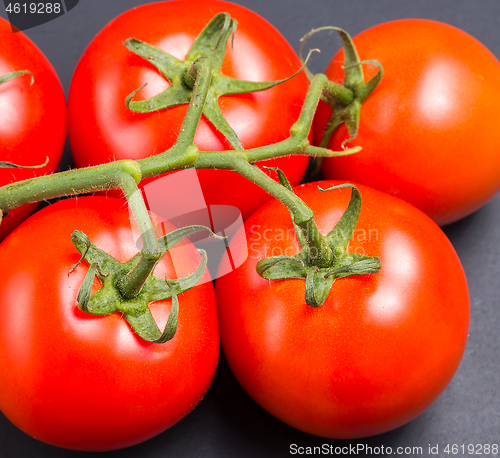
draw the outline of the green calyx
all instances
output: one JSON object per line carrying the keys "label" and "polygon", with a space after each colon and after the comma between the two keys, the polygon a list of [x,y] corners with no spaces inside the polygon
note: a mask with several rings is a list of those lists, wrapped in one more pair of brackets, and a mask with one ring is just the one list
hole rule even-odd
{"label": "green calyx", "polygon": [[[351,197],[347,208],[336,226],[325,236],[320,235],[328,249],[319,250],[310,243],[311,236],[306,227],[297,224],[294,220],[294,226],[301,250],[294,256],[276,256],[263,259],[258,262],[256,268],[259,275],[268,280],[299,279],[305,279],[305,299],[307,304],[314,308],[321,306],[329,295],[335,280],[351,276],[374,274],[380,270],[381,263],[378,257],[364,255],[348,252],[348,245],[354,233],[361,207],[361,196],[359,190],[353,184],[343,184],[325,190],[318,188],[325,192],[346,187],[352,188]],[[291,190],[291,188],[284,175],[279,172],[280,183]]]}
{"label": "green calyx", "polygon": [[254,82],[235,79],[221,74],[221,69],[229,37],[235,33],[237,22],[226,13],[220,13],[213,18],[196,39],[183,62],[168,53],[148,44],[132,38],[128,39],[124,44],[128,49],[154,65],[171,84],[165,91],[145,101],[132,101],[133,97],[145,86],[138,88],[126,98],[126,105],[131,111],[143,113],[153,112],[174,106],[189,103],[192,97],[196,74],[195,64],[203,59],[210,59],[212,66],[212,72],[210,85],[203,108],[203,114],[225,137],[236,151],[244,149],[237,135],[224,117],[218,103],[219,97],[225,95],[242,94],[265,90],[286,81],[295,75],[283,80],[268,82]]}
{"label": "green calyx", "polygon": [[[330,81],[323,90],[322,100],[332,106],[332,114],[325,127],[321,144],[322,148],[327,146],[334,131],[344,122],[351,137],[343,142],[344,144],[355,139],[359,130],[361,105],[373,92],[382,80],[383,74],[383,69],[380,63],[376,61],[360,61],[357,51],[349,34],[338,27],[329,26],[312,30],[301,39],[300,56],[302,61],[302,49],[306,41],[315,33],[325,30],[334,30],[338,32],[342,41],[345,56],[344,65],[344,82],[340,84]],[[363,69],[364,64],[375,65],[379,70],[375,76],[365,83]],[[306,73],[311,81],[313,75],[307,68]]]}
{"label": "green calyx", "polygon": [[[347,248],[359,214],[360,194],[354,187],[348,208],[338,225],[326,237],[318,231],[312,210],[295,195],[283,173],[278,170],[279,182],[268,176],[254,162],[292,154],[301,154],[318,157],[332,157],[360,152],[360,147],[332,151],[325,147],[311,145],[308,138],[317,105],[321,99],[333,105],[335,116],[330,126],[345,122],[354,137],[359,123],[359,107],[375,88],[382,72],[365,84],[361,64],[348,35],[339,29],[346,49],[346,77],[343,85],[331,83],[324,74],[312,75],[305,66],[298,71],[305,70],[311,82],[298,119],[290,128],[290,136],[276,143],[244,150],[239,139],[224,117],[218,103],[219,96],[266,90],[289,79],[267,82],[252,82],[233,79],[221,74],[227,43],[236,30],[236,21],[224,12],[214,17],[196,39],[184,61],[148,44],[132,38],[124,42],[128,49],[154,65],[171,84],[165,91],[145,101],[133,101],[139,87],[125,99],[126,106],[133,112],[147,113],[182,104],[189,104],[177,141],[167,151],[136,161],[125,160],[83,169],[65,171],[8,184],[0,188],[0,221],[9,211],[27,203],[107,189],[122,189],[140,231],[144,247],[132,260],[121,263],[92,244],[82,232],[74,231],[72,241],[89,267],[78,295],[79,308],[87,313],[102,316],[120,312],[138,335],[149,342],[166,342],[175,335],[179,310],[179,295],[199,283],[205,271],[207,254],[200,251],[201,261],[193,273],[182,279],[161,279],[152,275],[155,267],[168,248],[193,232],[207,228],[196,226],[179,230],[157,240],[149,213],[137,185],[143,179],[186,168],[232,170],[256,184],[289,208],[301,249],[296,256],[266,258],[257,265],[258,273],[269,280],[292,278],[304,279],[306,302],[315,308],[323,304],[337,278],[375,273],[381,268],[378,258],[348,253]],[[199,151],[194,142],[195,133],[202,114],[227,138],[236,151]],[[172,299],[170,315],[165,328],[160,330],[152,317],[149,303]],[[0,85],[14,78],[30,72],[22,71],[0,77]],[[102,286],[92,293],[96,276]],[[0,167],[21,167],[7,162],[0,162]]]}
{"label": "green calyx", "polygon": [[[203,250],[198,250],[201,255],[200,263],[194,272],[187,276],[179,279],[161,279],[152,275],[152,270],[141,283],[139,290],[133,295],[121,290],[120,284],[125,277],[131,273],[140,261],[141,252],[126,262],[122,263],[92,244],[88,238],[83,232],[75,230],[72,234],[72,241],[82,257],[78,264],[84,260],[88,263],[89,267],[77,298],[80,310],[93,315],[104,316],[116,313],[121,313],[125,319],[139,336],[149,342],[164,343],[172,339],[176,333],[179,310],[179,303],[178,296],[198,284],[204,275],[207,264],[207,256]],[[166,251],[185,238],[196,232],[210,230],[204,226],[190,226],[171,232],[158,240],[163,255]],[[151,302],[172,299],[172,305],[168,320],[163,331],[159,329],[152,315],[149,306]],[[96,275],[102,286],[95,293],[91,293],[92,288]]]}

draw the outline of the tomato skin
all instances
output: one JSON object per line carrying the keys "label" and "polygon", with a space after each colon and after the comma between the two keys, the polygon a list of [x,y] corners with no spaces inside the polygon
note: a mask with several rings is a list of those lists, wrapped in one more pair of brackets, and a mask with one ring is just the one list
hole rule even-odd
{"label": "tomato skin", "polygon": [[[74,228],[84,231],[96,245],[123,262],[138,251],[131,234],[128,210],[121,199],[98,197],[82,197],[59,202],[41,210],[26,221],[0,245],[2,285],[0,289],[0,410],[17,426],[37,439],[64,448],[94,451],[111,450],[139,443],[164,431],[190,412],[205,394],[215,373],[219,352],[219,339],[215,300],[212,283],[208,281],[179,296],[180,308],[178,329],[174,338],[165,344],[147,343],[137,336],[119,314],[103,317],[88,315],[78,309],[76,297],[87,268],[84,262],[72,274],[67,274],[80,258],[69,237]],[[158,276],[183,276],[195,270],[200,258],[191,244],[174,249],[172,255],[165,255],[156,270]],[[170,300],[152,304],[151,309],[160,328],[166,323],[170,307]]]}
{"label": "tomato skin", "polygon": [[[450,25],[428,20],[410,19],[390,22],[375,26],[353,38],[361,59],[378,60],[385,69],[381,84],[363,104],[361,111],[361,122],[358,136],[349,146],[362,146],[363,150],[359,155],[325,160],[322,167],[323,175],[329,179],[348,179],[385,191],[410,202],[425,212],[440,225],[448,224],[474,212],[492,198],[500,188],[500,156],[497,151],[500,140],[497,109],[500,99],[500,64],[496,57],[481,43],[466,33]],[[326,71],[327,77],[339,83],[343,78],[343,53],[339,52],[331,61]],[[330,110],[323,102],[315,118],[314,141],[318,143]],[[349,136],[343,125],[334,135],[329,144],[334,150]],[[365,78],[372,76],[378,69],[365,64]]]}
{"label": "tomato skin", "polygon": [[[223,75],[254,81],[268,81],[282,79],[293,75],[300,67],[300,62],[292,48],[275,28],[258,15],[239,5],[217,0],[197,0],[188,3],[174,0],[143,5],[122,14],[106,26],[94,39],[84,53],[75,71],[69,92],[69,134],[75,163],[79,167],[98,164],[117,159],[139,159],[163,152],[175,143],[186,111],[186,104],[158,112],[142,114],[129,111],[124,102],[127,95],[144,84],[149,83],[134,99],[149,98],[166,89],[168,83],[153,66],[128,50],[122,43],[127,39],[133,37],[158,47],[183,60],[195,38],[217,12],[227,12],[238,21],[233,47],[228,44],[222,70]],[[297,120],[308,86],[307,78],[302,72],[290,81],[263,92],[220,97],[219,104],[227,120],[238,135],[245,149],[266,145],[286,139],[293,123]],[[231,171],[198,170],[198,175],[208,205],[235,205],[247,217],[269,199],[267,193]],[[201,150],[231,150],[230,145],[203,116],[196,134],[195,143]],[[266,166],[283,168],[292,184],[299,184],[307,168],[308,158],[296,156],[266,161]]]}
{"label": "tomato skin", "polygon": [[[35,82],[30,86],[30,75],[23,75],[15,78],[0,86],[0,161],[29,166],[44,164],[48,157],[49,161],[45,167],[38,169],[24,169],[0,168],[0,186],[25,179],[48,174],[57,170],[65,144],[67,131],[66,112],[66,102],[63,90],[57,75],[49,61],[32,41],[21,32],[12,33],[11,25],[0,17],[0,34],[2,38],[2,44],[0,52],[0,76],[17,71],[28,70],[32,72]],[[0,224],[0,240],[2,240],[35,210],[37,204],[29,204],[10,211]]]}
{"label": "tomato skin", "polygon": [[[231,369],[245,390],[267,411],[292,426],[312,434],[332,438],[360,438],[391,430],[411,420],[424,411],[439,395],[449,383],[459,364],[466,344],[469,321],[469,298],[465,275],[453,247],[441,230],[424,214],[405,202],[365,186],[359,186],[363,200],[361,215],[348,250],[381,257],[382,269],[378,274],[337,279],[325,304],[315,310],[304,303],[304,280],[266,281],[255,272],[256,262],[265,256],[297,253],[299,248],[286,208],[275,200],[267,204],[245,222],[249,257],[241,267],[216,281],[216,289],[222,345]],[[295,189],[297,194],[314,210],[319,230],[325,234],[331,230],[347,206],[350,193],[349,189],[321,192],[316,187],[326,188],[339,182],[308,183]]]}

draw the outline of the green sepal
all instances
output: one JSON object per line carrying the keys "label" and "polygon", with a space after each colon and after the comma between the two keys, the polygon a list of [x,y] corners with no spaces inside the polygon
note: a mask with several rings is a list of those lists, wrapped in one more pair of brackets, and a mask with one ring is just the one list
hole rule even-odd
{"label": "green sepal", "polygon": [[124,318],[139,337],[148,342],[152,343],[161,337],[162,333],[156,323],[150,311],[149,307],[142,307],[135,310],[122,313]]}
{"label": "green sepal", "polygon": [[356,138],[358,134],[361,116],[361,102],[358,100],[354,100],[350,105],[342,110],[342,114],[341,118],[345,124],[350,137],[342,142],[342,148],[347,143],[351,142]]}
{"label": "green sepal", "polygon": [[152,342],[156,343],[166,343],[174,337],[177,330],[179,311],[179,301],[176,292],[172,288],[172,303],[171,308],[167,322],[161,336]]}
{"label": "green sepal", "polygon": [[373,60],[363,60],[355,65],[361,67],[364,65],[372,65],[377,67],[379,71],[371,79],[366,82],[361,83],[355,87],[356,90],[357,100],[362,103],[374,92],[382,80],[384,73],[383,67],[380,62]]}
{"label": "green sepal", "polygon": [[318,269],[315,265],[308,270],[305,287],[305,298],[306,304],[314,308],[317,308],[325,302],[329,294],[335,280],[334,276],[325,277],[323,269]]}
{"label": "green sepal", "polygon": [[364,73],[361,65],[359,65],[360,61],[358,53],[350,36],[346,31],[340,28],[336,28],[342,41],[342,43],[344,50],[344,86],[348,88],[352,89],[364,83]]}
{"label": "green sepal", "polygon": [[199,232],[208,231],[212,237],[219,239],[225,239],[225,237],[214,234],[211,229],[206,226],[200,225],[193,225],[180,228],[175,230],[159,238],[158,241],[161,247],[166,251],[182,240],[194,234]]}
{"label": "green sepal", "polygon": [[186,62],[192,62],[201,57],[210,57],[213,63],[213,68],[215,72],[220,72],[225,55],[227,42],[230,36],[235,34],[237,26],[237,21],[231,17],[228,13],[219,13],[211,19],[211,20],[200,33],[195,40],[188,53],[186,58]]}
{"label": "green sepal", "polygon": [[34,82],[34,78],[33,74],[29,71],[27,70],[23,70],[25,71],[19,71],[10,73],[0,76],[0,85],[1,85],[13,79],[22,75],[27,74],[31,75],[31,80],[30,84],[31,86]]}
{"label": "green sepal", "polygon": [[273,256],[275,257],[264,258],[257,263],[256,270],[259,275],[268,280],[275,280],[295,278],[304,278],[307,274],[307,269],[303,262],[294,257],[288,256]]}
{"label": "green sepal", "polygon": [[[175,76],[175,73],[170,71],[178,66],[180,61],[172,55],[156,47],[135,38],[129,38],[123,43],[128,49],[149,62],[158,69],[161,73],[169,78],[171,76]],[[188,65],[184,65],[185,69],[189,67]]]}
{"label": "green sepal", "polygon": [[163,331],[161,331],[154,320],[149,307],[142,309],[140,313],[124,312],[123,316],[140,337],[148,342],[162,344],[167,342],[175,336],[177,330],[179,311],[179,302],[178,297],[174,289],[171,289],[172,300],[170,313]]}
{"label": "green sepal", "polygon": [[47,155],[44,163],[42,164],[29,166],[25,166],[12,163],[8,162],[0,162],[0,168],[9,168],[30,169],[39,169],[45,167],[49,162],[49,158]]}
{"label": "green sepal", "polygon": [[[138,335],[143,339],[149,342],[156,343],[165,343],[173,338],[176,332],[178,320],[179,308],[179,304],[178,295],[190,289],[199,283],[205,272],[207,265],[207,256],[205,251],[199,250],[201,256],[201,260],[196,270],[191,274],[180,279],[168,279],[162,280],[156,277],[150,277],[151,282],[148,286],[149,297],[147,302],[134,300],[121,310],[124,317]],[[163,331],[160,330],[153,317],[149,308],[148,303],[167,299],[172,298],[171,310],[167,322]]]}
{"label": "green sepal", "polygon": [[361,195],[357,187],[354,185],[346,183],[325,189],[318,187],[320,191],[325,192],[345,188],[352,188],[350,199],[347,207],[342,216],[336,225],[327,235],[327,241],[330,246],[334,246],[336,252],[342,253],[347,251],[348,245],[354,233],[361,209]]}
{"label": "green sepal", "polygon": [[[112,281],[116,276],[112,276],[109,281],[102,282],[101,288],[93,294],[87,297],[83,295],[91,292],[89,291],[81,292],[84,286],[83,284],[77,297],[79,309],[89,314],[99,316],[107,316],[114,313],[122,311],[118,305],[120,301],[120,295],[114,286]],[[96,262],[90,265],[90,266],[85,277],[84,284],[87,281],[91,289],[95,274],[100,277]]]}
{"label": "green sepal", "polygon": [[145,84],[134,91],[126,97],[125,103],[128,109],[134,112],[141,113],[148,113],[157,111],[179,105],[189,103],[191,95],[191,91],[180,85],[176,84],[172,84],[168,89],[153,97],[144,101],[131,101],[135,94],[144,88],[147,84]]}
{"label": "green sepal", "polygon": [[166,282],[173,288],[179,292],[183,292],[189,290],[200,282],[206,270],[207,266],[207,253],[201,249],[197,249],[201,256],[200,262],[196,270],[192,273],[186,276],[179,279],[171,279]]}
{"label": "green sepal", "polygon": [[167,78],[171,85],[163,92],[145,101],[131,101],[134,95],[147,85],[146,84],[135,90],[127,96],[125,102],[127,107],[132,111],[142,113],[147,113],[156,111],[181,104],[189,103],[192,95],[192,90],[184,85],[183,76],[187,71],[190,64],[184,63],[173,56],[155,47],[136,39],[130,38],[124,43],[127,48],[152,64]]}
{"label": "green sepal", "polygon": [[371,274],[378,273],[381,267],[381,263],[378,257],[364,255],[353,253],[344,253],[343,256],[339,256],[336,260],[335,267],[325,273],[325,277],[333,276],[336,278],[344,278],[352,276]]}
{"label": "green sepal", "polygon": [[78,305],[81,310],[86,312],[88,309],[88,303],[91,295],[91,291],[96,273],[97,273],[97,264],[93,262],[90,266],[84,278],[84,280],[81,286],[77,296]]}
{"label": "green sepal", "polygon": [[81,262],[84,258],[89,265],[96,264],[99,268],[96,273],[100,281],[102,281],[110,274],[106,273],[119,270],[126,270],[126,268],[121,268],[122,264],[114,258],[98,248],[90,242],[89,238],[82,231],[74,230],[71,235],[71,239],[74,245],[82,256]]}
{"label": "green sepal", "polygon": [[219,94],[216,92],[215,88],[211,87],[208,92],[202,112],[213,125],[229,142],[234,149],[240,151],[244,150],[243,146],[236,133],[226,120],[220,108],[218,101]]}
{"label": "green sepal", "polygon": [[[342,146],[354,140],[358,134],[361,117],[361,110],[362,104],[375,90],[381,82],[383,75],[383,68],[379,62],[373,60],[361,62],[357,60],[349,67],[346,60],[344,85],[352,90],[355,96],[353,101],[344,108],[336,107],[341,119],[345,124],[350,137],[342,142]],[[376,66],[379,70],[376,75],[366,82],[364,80],[362,66],[366,64],[370,64]],[[350,57],[359,59],[356,52]],[[359,72],[355,71],[359,68]],[[361,80],[358,79],[361,75]]]}

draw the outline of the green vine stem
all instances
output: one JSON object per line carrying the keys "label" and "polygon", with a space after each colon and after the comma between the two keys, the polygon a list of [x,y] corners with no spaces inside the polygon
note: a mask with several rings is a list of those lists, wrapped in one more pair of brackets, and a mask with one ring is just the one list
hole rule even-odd
{"label": "green vine stem", "polygon": [[211,158],[211,161],[217,168],[231,170],[236,172],[253,182],[257,184],[271,195],[283,203],[289,209],[295,224],[300,228],[310,250],[313,254],[312,259],[313,264],[319,267],[324,267],[331,264],[333,254],[331,249],[328,245],[324,236],[320,233],[314,220],[314,214],[308,206],[289,189],[273,179],[255,165],[249,163],[242,157],[236,157],[232,155],[226,158],[221,158],[220,163],[216,164],[217,156]]}
{"label": "green vine stem", "polygon": [[12,183],[0,188],[0,208],[4,213],[25,204],[47,200],[69,195],[75,195],[89,193],[104,190],[122,188],[124,174],[131,176],[137,184],[144,178],[190,166],[197,158],[199,153],[198,149],[193,143],[194,136],[202,111],[203,104],[210,84],[210,64],[206,59],[198,61],[193,64],[198,72],[198,76],[193,94],[177,142],[165,153],[138,161],[128,160],[123,160],[92,167],[71,170]]}
{"label": "green vine stem", "polygon": [[120,182],[120,186],[127,200],[139,228],[143,243],[143,249],[141,250],[138,263],[125,275],[121,277],[116,286],[124,299],[131,299],[138,296],[144,284],[149,276],[153,271],[157,263],[164,253],[161,249],[155,234],[154,227],[150,217],[142,195],[138,188],[136,183],[132,176],[124,173],[118,175]]}
{"label": "green vine stem", "polygon": [[[205,253],[197,271],[183,280],[159,280],[151,274],[168,247],[164,247],[165,238],[157,241],[154,228],[138,185],[142,179],[186,168],[214,168],[231,170],[249,179],[288,207],[302,248],[301,253],[291,260],[262,260],[257,271],[265,278],[306,278],[306,302],[316,307],[322,303],[335,279],[343,276],[375,272],[379,268],[376,260],[354,258],[331,242],[334,237],[320,233],[315,223],[313,212],[292,190],[283,174],[278,170],[279,183],[253,164],[258,161],[294,154],[322,157],[340,156],[360,152],[360,147],[346,148],[337,152],[322,146],[312,146],[308,139],[317,105],[321,99],[333,102],[333,110],[348,126],[350,121],[344,116],[361,98],[366,98],[376,86],[373,82],[363,83],[360,63],[355,50],[347,49],[346,56],[352,56],[343,87],[329,81],[324,74],[312,75],[303,63],[311,82],[299,117],[292,127],[288,138],[275,144],[244,150],[238,138],[223,116],[217,102],[220,95],[266,90],[287,80],[256,83],[231,79],[220,74],[227,40],[236,29],[236,22],[224,12],[214,17],[195,41],[185,61],[180,61],[171,55],[138,40],[130,39],[125,42],[128,49],[149,61],[172,83],[167,90],[149,100],[136,102],[131,99],[142,87],[132,92],[124,102],[130,110],[141,112],[153,111],[184,103],[190,103],[176,143],[163,153],[136,161],[124,160],[84,169],[72,170],[13,183],[0,188],[0,217],[10,210],[28,203],[109,189],[122,189],[138,225],[143,242],[143,250],[127,263],[120,263],[93,246],[85,235],[76,231],[72,237],[74,245],[90,265],[78,298],[81,309],[101,316],[119,311],[142,337],[151,342],[163,342],[170,339],[175,332],[178,310],[177,294],[195,285],[202,276],[206,264]],[[194,137],[202,113],[233,144],[234,150],[201,152],[194,143]],[[152,301],[172,297],[171,319],[162,333],[155,325],[147,305]],[[360,200],[357,191],[353,191],[350,220],[355,222]],[[95,294],[90,294],[95,275],[103,285]],[[171,241],[179,239],[197,228],[181,229]],[[17,72],[0,78],[1,84],[27,72]],[[344,31],[339,31],[346,47],[350,39]],[[287,277],[287,270],[291,265],[292,277]]]}
{"label": "green vine stem", "polygon": [[[154,229],[142,196],[137,185],[141,179],[140,166],[134,161],[123,160],[100,166],[79,170],[73,170],[54,175],[46,176],[11,184],[4,187],[5,191],[0,194],[5,200],[0,199],[3,212],[27,203],[38,202],[41,196],[45,199],[55,198],[70,194],[74,195],[103,189],[116,188],[121,188],[127,199],[142,236],[144,246],[141,259],[137,266],[123,282],[122,290],[125,295],[136,295],[141,286],[140,276],[147,276],[152,270],[157,261],[163,254],[160,249],[154,233]],[[149,273],[145,273],[149,267]]]}
{"label": "green vine stem", "polygon": [[[348,148],[338,151],[333,151],[327,148],[312,146],[307,138],[310,131],[316,108],[324,89],[328,83],[327,76],[318,73],[313,79],[307,92],[301,112],[298,119],[290,129],[290,137],[280,142],[274,144],[243,150],[215,151],[197,151],[197,158],[190,163],[179,161],[176,165],[169,159],[173,149],[182,151],[186,147],[196,148],[192,143],[194,136],[194,130],[190,130],[195,119],[199,120],[200,107],[197,103],[189,106],[187,115],[176,143],[172,148],[155,156],[143,159],[137,161],[141,168],[143,179],[170,171],[194,167],[198,169],[209,168],[229,168],[224,163],[238,157],[243,158],[250,163],[292,154],[299,154],[320,157],[333,157],[354,154],[361,151],[361,147]],[[209,71],[202,62],[198,64],[200,72],[195,85],[194,95],[202,97],[206,92],[206,83],[197,87],[198,83]],[[190,131],[192,136],[188,137]]]}
{"label": "green vine stem", "polygon": [[325,148],[311,146],[307,137],[311,126],[317,104],[328,81],[325,75],[321,74],[316,75],[309,88],[299,119],[291,128],[289,138],[279,143],[241,151],[224,151],[200,152],[192,142],[202,112],[203,102],[206,96],[210,82],[210,60],[202,59],[193,64],[197,69],[198,76],[194,86],[194,91],[177,141],[170,149],[160,154],[136,161],[124,160],[102,165],[81,169],[77,169],[34,178],[6,185],[0,188],[0,209],[4,212],[25,204],[67,196],[120,188],[120,181],[115,177],[116,173],[125,172],[133,176],[137,183],[142,179],[177,170],[189,168],[229,168],[224,163],[231,162],[233,158],[242,158],[251,163],[285,155],[300,154],[329,157],[358,153],[362,148],[350,148],[337,152]]}
{"label": "green vine stem", "polygon": [[83,194],[103,190],[120,188],[122,174],[129,174],[138,184],[142,178],[140,166],[134,160],[122,160],[107,164],[81,169],[76,169],[49,175],[38,177],[9,184],[0,188],[0,208],[5,212],[26,204],[71,195]]}
{"label": "green vine stem", "polygon": [[194,163],[198,156],[199,152],[198,148],[194,144],[194,137],[200,119],[210,86],[212,77],[212,64],[209,58],[203,57],[194,61],[190,69],[190,73],[196,75],[193,87],[193,94],[191,99],[177,139],[174,145],[169,149],[166,152],[137,161],[141,169],[142,178],[147,178],[171,171],[186,168]]}

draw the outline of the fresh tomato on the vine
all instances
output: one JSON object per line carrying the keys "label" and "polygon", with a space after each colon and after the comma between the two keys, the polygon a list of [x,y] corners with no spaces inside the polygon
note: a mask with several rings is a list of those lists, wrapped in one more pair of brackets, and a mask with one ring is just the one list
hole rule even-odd
{"label": "fresh tomato on the vine", "polygon": [[[353,38],[361,60],[377,60],[384,68],[383,80],[375,91],[362,105],[359,133],[349,146],[362,146],[363,151],[356,155],[323,160],[322,171],[326,178],[352,180],[390,193],[410,202],[425,212],[440,225],[450,223],[470,214],[486,203],[500,188],[500,130],[498,126],[498,106],[500,102],[500,62],[485,46],[465,32],[449,25],[429,20],[409,19],[389,22],[372,27]],[[325,73],[332,80],[339,83],[343,80],[343,50],[331,60]],[[319,144],[330,109],[325,103],[321,103],[316,118],[314,132],[315,143]],[[334,132],[329,144],[332,149],[340,148],[343,141],[350,137],[344,124]],[[363,66],[366,80],[379,70],[367,63]]]}
{"label": "fresh tomato on the vine", "polygon": [[[97,451],[127,447],[157,435],[177,422],[192,410],[205,394],[215,373],[219,352],[219,337],[214,290],[211,281],[200,284],[178,296],[180,307],[177,330],[173,339],[164,344],[148,343],[140,338],[120,315],[92,316],[80,310],[77,303],[77,295],[89,266],[84,261],[73,271],[81,256],[72,243],[71,234],[74,229],[82,230],[96,246],[124,263],[138,252],[131,227],[126,203],[121,199],[92,196],[64,200],[40,210],[21,225],[0,245],[1,275],[0,298],[0,410],[17,426],[28,434],[44,442],[70,449]],[[191,243],[186,243],[163,256],[155,270],[156,277],[173,279],[186,276],[197,268],[200,256]],[[150,304],[151,311],[160,329],[170,315],[171,299]],[[98,280],[94,280],[94,288],[99,289]]]}
{"label": "fresh tomato on the vine", "polygon": [[[144,100],[159,94],[170,84],[151,63],[127,49],[123,42],[130,38],[141,40],[170,54],[183,61],[197,36],[217,13],[226,12],[239,23],[233,37],[229,38],[221,70],[222,75],[244,80],[259,81],[276,81],[292,76],[301,66],[299,59],[290,45],[272,25],[255,13],[239,5],[219,0],[201,0],[189,1],[175,0],[146,4],[124,13],[107,25],[92,41],[80,60],[71,83],[69,98],[69,133],[74,160],[78,167],[100,164],[117,159],[139,159],[163,152],[174,144],[186,112],[186,104],[148,113],[131,112],[124,103],[127,96],[147,83],[145,87],[134,96],[134,100]],[[302,72],[288,81],[265,91],[245,94],[226,95],[219,98],[219,105],[224,116],[245,149],[267,145],[286,139],[292,125],[298,118],[308,86],[307,78]],[[198,176],[208,205],[232,205],[238,207],[245,218],[270,198],[266,192],[233,172],[221,170],[198,170]],[[231,149],[230,142],[203,116],[193,141],[203,151],[217,151]],[[293,185],[299,184],[307,168],[308,158],[296,156],[266,161],[265,166],[279,167],[285,172]]]}
{"label": "fresh tomato on the vine", "polygon": [[[1,38],[0,59],[0,77],[17,72],[26,71],[31,72],[16,77],[0,85],[0,161],[22,166],[39,166],[47,163],[44,167],[33,169],[11,168],[0,168],[0,186],[41,175],[46,175],[57,170],[63,151],[67,134],[66,111],[66,101],[61,84],[51,64],[34,43],[21,32],[14,33],[8,22],[0,17],[0,34]],[[15,209],[4,216],[0,226],[0,241],[4,238],[34,211],[36,204],[28,204]]]}
{"label": "fresh tomato on the vine", "polygon": [[[349,252],[379,257],[382,265],[377,274],[337,278],[323,306],[313,308],[305,303],[305,279],[265,280],[256,273],[256,264],[261,258],[272,256],[291,256],[300,250],[288,210],[276,200],[268,203],[250,217],[245,224],[249,256],[243,265],[226,276],[217,279],[216,289],[222,345],[231,369],[243,387],[261,406],[281,420],[308,433],[333,438],[352,438],[370,436],[393,429],[413,419],[429,407],[449,383],[458,367],[466,344],[469,322],[469,299],[466,279],[459,259],[450,242],[438,226],[422,212],[404,201],[364,186],[359,186],[363,202],[357,226],[349,246]],[[327,188],[338,182],[308,183],[294,190],[314,212],[319,230],[326,235],[340,219],[348,203],[350,190],[344,188],[322,192],[317,187]],[[236,244],[230,247],[233,253],[247,248]]]}

